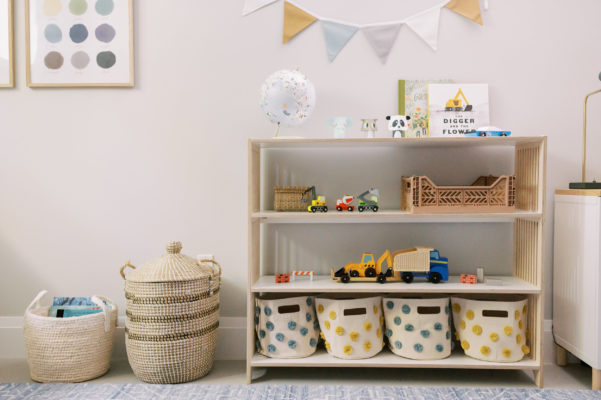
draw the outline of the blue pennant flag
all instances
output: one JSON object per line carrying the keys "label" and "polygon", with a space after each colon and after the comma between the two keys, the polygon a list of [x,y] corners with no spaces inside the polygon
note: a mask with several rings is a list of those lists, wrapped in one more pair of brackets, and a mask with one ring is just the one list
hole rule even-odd
{"label": "blue pennant flag", "polygon": [[327,51],[329,61],[332,62],[358,29],[356,26],[347,25],[325,20],[321,20],[322,24]]}

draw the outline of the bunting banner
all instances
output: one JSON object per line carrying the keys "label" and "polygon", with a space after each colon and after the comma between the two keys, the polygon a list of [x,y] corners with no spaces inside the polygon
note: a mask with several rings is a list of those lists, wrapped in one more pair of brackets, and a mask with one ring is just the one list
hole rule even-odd
{"label": "bunting banner", "polygon": [[446,6],[446,7],[454,12],[463,16],[483,26],[479,0],[450,0]]}
{"label": "bunting banner", "polygon": [[441,7],[435,7],[408,18],[405,22],[407,26],[430,46],[433,50],[437,50],[438,36],[440,13]]}
{"label": "bunting banner", "polygon": [[317,20],[317,18],[300,8],[285,0],[284,5],[284,13],[283,36],[283,43],[286,43]]}
{"label": "bunting banner", "polygon": [[398,24],[373,26],[369,26],[362,28],[363,33],[383,64],[387,61],[389,54],[401,28],[401,23],[396,23]]}
{"label": "bunting banner", "polygon": [[347,43],[354,35],[358,29],[356,26],[348,25],[326,20],[322,20],[322,25],[328,58],[331,63]]}
{"label": "bunting banner", "polygon": [[254,12],[261,8],[266,6],[279,0],[245,0],[244,6],[243,10],[242,15],[245,16]]}
{"label": "bunting banner", "polygon": [[[285,44],[318,20],[321,21],[328,60],[332,62],[355,34],[359,30],[363,31],[365,37],[382,63],[386,63],[402,25],[405,24],[433,50],[437,51],[441,9],[446,8],[483,26],[482,17],[479,0],[445,0],[437,5],[401,20],[382,23],[360,25],[318,16],[290,0],[284,0],[283,43]],[[243,15],[247,15],[279,0],[245,0]]]}

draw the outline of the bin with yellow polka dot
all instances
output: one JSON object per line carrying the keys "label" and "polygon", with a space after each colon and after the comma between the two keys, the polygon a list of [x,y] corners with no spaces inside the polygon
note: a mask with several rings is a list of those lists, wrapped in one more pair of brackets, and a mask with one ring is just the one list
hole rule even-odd
{"label": "bin with yellow polka dot", "polygon": [[298,296],[300,297],[282,298],[278,299],[266,297],[256,299],[255,308],[256,346],[259,353],[272,358],[302,358],[312,355],[316,350],[319,337],[319,325],[315,313],[315,299],[311,296]]}
{"label": "bin with yellow polka dot", "polygon": [[496,300],[456,297],[451,298],[454,325],[459,337],[460,343],[466,355],[479,360],[498,362],[517,362],[530,353],[529,344],[526,337],[528,314],[528,300],[522,297],[506,296],[501,300]]}
{"label": "bin with yellow polka dot", "polygon": [[319,324],[324,337],[326,350],[335,357],[343,359],[363,359],[373,357],[381,351],[384,345],[384,320],[381,307],[381,296],[375,297],[355,298],[349,299],[316,297],[316,307]]}
{"label": "bin with yellow polka dot", "polygon": [[385,335],[388,341],[388,347],[394,353],[400,356],[412,359],[427,360],[442,359],[447,357],[451,354],[450,297],[430,298],[390,298],[384,297],[382,301],[385,320]]}

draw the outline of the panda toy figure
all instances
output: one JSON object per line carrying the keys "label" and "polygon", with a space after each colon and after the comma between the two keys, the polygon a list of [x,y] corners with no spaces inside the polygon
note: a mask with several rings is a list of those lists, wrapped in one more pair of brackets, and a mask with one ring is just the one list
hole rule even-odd
{"label": "panda toy figure", "polygon": [[407,115],[393,115],[391,116],[386,116],[386,120],[389,120],[388,128],[392,133],[392,138],[400,138],[405,137],[405,132],[408,127],[408,121],[412,118]]}

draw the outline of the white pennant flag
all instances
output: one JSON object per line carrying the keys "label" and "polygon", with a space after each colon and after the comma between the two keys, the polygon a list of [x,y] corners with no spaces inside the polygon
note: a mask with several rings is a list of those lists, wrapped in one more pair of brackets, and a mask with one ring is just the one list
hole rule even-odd
{"label": "white pennant flag", "polygon": [[394,23],[396,24],[386,25],[370,26],[362,28],[362,30],[372,47],[382,62],[382,63],[386,63],[387,59],[397,37],[402,23]]}
{"label": "white pennant flag", "polygon": [[415,15],[406,20],[405,23],[419,36],[434,50],[437,50],[437,46],[440,14],[441,7],[438,6]]}
{"label": "white pennant flag", "polygon": [[245,0],[244,8],[242,13],[243,17],[263,7],[272,3],[276,2],[278,0]]}

